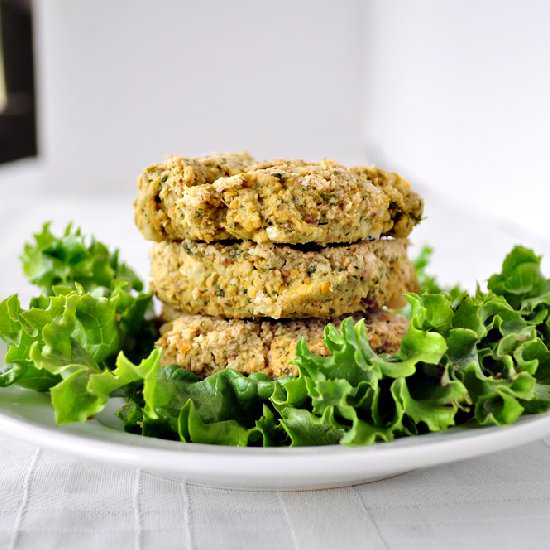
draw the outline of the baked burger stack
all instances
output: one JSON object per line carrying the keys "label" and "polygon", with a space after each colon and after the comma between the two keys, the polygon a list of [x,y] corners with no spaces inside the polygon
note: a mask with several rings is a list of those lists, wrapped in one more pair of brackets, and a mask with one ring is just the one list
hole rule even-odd
{"label": "baked burger stack", "polygon": [[163,304],[161,335],[158,344],[163,350],[163,364],[177,364],[201,377],[228,367],[245,374],[260,372],[276,377],[297,374],[292,362],[297,341],[303,336],[314,353],[329,354],[322,341],[326,323],[338,324],[345,317],[364,318],[370,345],[377,352],[395,352],[399,347],[408,322],[393,311],[404,304],[403,293],[419,290],[413,263],[407,258],[408,236],[422,216],[423,201],[399,175],[369,166],[347,167],[333,161],[307,162],[295,159],[259,162],[244,152],[192,158],[171,157],[164,163],[151,166],[139,176],[134,221],[146,239],[154,241],[151,256],[152,289]]}

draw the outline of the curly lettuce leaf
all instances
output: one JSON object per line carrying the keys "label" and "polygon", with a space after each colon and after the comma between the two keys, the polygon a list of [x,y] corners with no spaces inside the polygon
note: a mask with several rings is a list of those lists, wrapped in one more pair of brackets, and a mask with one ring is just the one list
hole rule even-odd
{"label": "curly lettuce leaf", "polygon": [[133,363],[120,351],[117,357],[114,370],[103,370],[98,372],[85,365],[73,370],[57,384],[50,389],[52,403],[58,423],[83,422],[103,409],[112,395],[134,382],[146,380],[152,373],[156,373],[160,359],[160,350],[156,349],[146,358],[137,365]]}
{"label": "curly lettuce leaf", "polygon": [[58,237],[51,232],[51,223],[47,222],[43,226],[41,232],[34,234],[33,242],[25,244],[23,253],[21,257],[24,273],[31,283],[36,285],[47,295],[52,295],[54,287],[59,285],[72,286],[76,283],[83,287],[86,292],[90,292],[99,287],[110,289],[114,280],[127,282],[127,288],[138,291],[143,290],[143,283],[134,271],[124,263],[120,262],[118,249],[111,252],[106,245],[92,238],[88,244],[80,228],[74,228],[72,224],[67,225],[62,235]]}
{"label": "curly lettuce leaf", "polygon": [[[158,369],[157,375],[146,380],[143,387],[144,411],[143,424],[148,433],[160,430],[172,438],[178,437],[185,441],[215,442],[240,445],[249,438],[258,439],[256,422],[265,423],[264,403],[273,392],[275,382],[265,375],[257,374],[246,377],[230,369],[224,370],[214,374],[201,381],[192,374],[176,366],[169,366]],[[232,435],[224,435],[224,430],[230,431]]]}
{"label": "curly lettuce leaf", "polygon": [[[134,343],[137,334],[128,335],[128,327],[121,319],[128,316],[128,295],[119,287],[111,297],[98,296],[92,293],[85,293],[81,287],[71,290],[65,287],[54,287],[56,294],[36,300],[28,310],[22,308],[16,295],[9,297],[0,304],[0,336],[8,345],[4,366],[0,374],[0,385],[7,386],[13,384],[40,391],[50,390],[56,418],[59,423],[82,421],[99,411],[105,404],[110,393],[132,382],[143,380],[143,375],[148,363],[140,363],[140,370],[136,371],[124,352],[134,356],[136,349]],[[130,326],[138,327],[140,323],[145,323],[142,312],[143,308],[138,307],[140,321],[131,321]],[[159,361],[160,352],[154,351],[146,361]]]}
{"label": "curly lettuce leaf", "polygon": [[520,309],[523,314],[532,316],[541,325],[547,322],[550,303],[550,279],[545,278],[541,271],[541,256],[536,255],[533,251],[521,246],[516,246],[504,261],[501,272],[490,277],[488,283],[488,289],[495,294],[501,296],[515,309]]}
{"label": "curly lettuce leaf", "polygon": [[[47,223],[42,232],[35,235],[35,244],[26,244],[23,256],[25,271],[34,283],[40,285],[45,294],[32,299],[28,310],[22,307],[16,294],[0,302],[0,338],[9,345],[0,374],[0,386],[16,385],[39,391],[49,390],[57,421],[61,423],[85,420],[103,408],[112,392],[143,382],[144,370],[149,363],[139,362],[148,356],[150,361],[159,362],[159,351],[151,353],[156,336],[151,294],[139,292],[143,285],[131,269],[119,262],[117,252],[111,253],[103,244],[93,240],[88,246],[80,231],[68,226],[62,237],[57,238],[51,232]],[[133,361],[141,367],[131,377]]]}

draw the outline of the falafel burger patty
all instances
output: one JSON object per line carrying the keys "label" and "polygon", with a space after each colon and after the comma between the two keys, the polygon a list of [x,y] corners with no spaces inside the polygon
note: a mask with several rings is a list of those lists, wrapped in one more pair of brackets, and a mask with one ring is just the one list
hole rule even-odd
{"label": "falafel burger patty", "polygon": [[[196,158],[171,157],[166,163],[148,167],[138,179],[138,196],[135,202],[135,221],[146,239],[157,241],[168,240],[195,240],[208,242],[236,239],[288,244],[316,243],[321,244],[356,242],[365,239],[378,239],[382,236],[406,237],[422,218],[423,201],[404,179],[396,174],[368,167],[351,169],[329,160],[312,163],[299,160],[279,160],[258,164],[246,153]],[[371,173],[376,176],[376,182],[371,180]]]}
{"label": "falafel burger patty", "polygon": [[200,243],[191,241],[154,243],[151,256],[152,289],[162,302],[187,313],[234,318],[305,318],[309,317],[330,318],[384,306],[397,307],[406,303],[402,294],[419,289],[413,264],[406,256],[408,241],[404,239],[385,239],[379,241],[311,248],[261,244],[248,241],[233,243]]}
{"label": "falafel burger patty", "polygon": [[[301,337],[305,338],[311,351],[321,355],[330,355],[323,342],[324,328],[328,321],[323,319],[311,319],[280,321],[262,320],[221,319],[198,315],[179,314],[172,310],[168,315],[172,320],[162,325],[157,346],[163,350],[162,361],[163,366],[176,364],[203,377],[225,368],[232,368],[244,374],[259,372],[276,377],[297,375],[297,369],[291,362],[295,355],[296,344]],[[364,317],[370,346],[377,352],[394,352],[399,349],[402,337],[408,327],[408,322],[404,317],[380,310],[368,314],[354,315],[356,321]],[[338,327],[341,319],[331,321]]]}

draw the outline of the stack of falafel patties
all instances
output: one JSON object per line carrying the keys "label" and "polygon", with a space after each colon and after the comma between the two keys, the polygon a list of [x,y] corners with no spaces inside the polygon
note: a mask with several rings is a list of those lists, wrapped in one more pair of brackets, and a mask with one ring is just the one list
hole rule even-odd
{"label": "stack of falafel patties", "polygon": [[329,354],[322,341],[324,327],[329,321],[338,326],[343,317],[364,318],[371,347],[378,352],[396,352],[407,327],[407,320],[391,311],[404,304],[403,293],[418,290],[415,270],[407,255],[408,235],[422,217],[423,201],[398,174],[367,166],[349,168],[333,161],[307,162],[295,159],[259,162],[244,152],[192,158],[171,157],[164,163],[149,167],[138,177],[138,196],[135,203],[135,221],[145,238],[152,241],[152,289],[163,304],[161,335],[158,344],[163,350],[163,363],[180,365],[202,377],[227,367],[245,374],[259,371],[274,377],[297,374],[292,362],[298,339],[305,337],[312,352]]}

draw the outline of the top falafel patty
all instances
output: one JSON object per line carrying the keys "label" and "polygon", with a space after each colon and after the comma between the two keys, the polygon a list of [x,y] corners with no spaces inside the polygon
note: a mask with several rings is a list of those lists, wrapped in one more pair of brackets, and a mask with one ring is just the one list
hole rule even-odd
{"label": "top falafel patty", "polygon": [[259,164],[246,153],[240,153],[192,158],[172,157],[164,163],[149,167],[138,177],[138,196],[135,202],[135,222],[147,240],[155,241],[172,240],[219,241],[235,239],[251,240],[260,243],[305,244],[350,243],[365,239],[378,239],[382,236],[406,237],[422,217],[423,201],[398,174],[370,167],[349,168],[329,160],[312,163],[296,160],[278,160]]}

